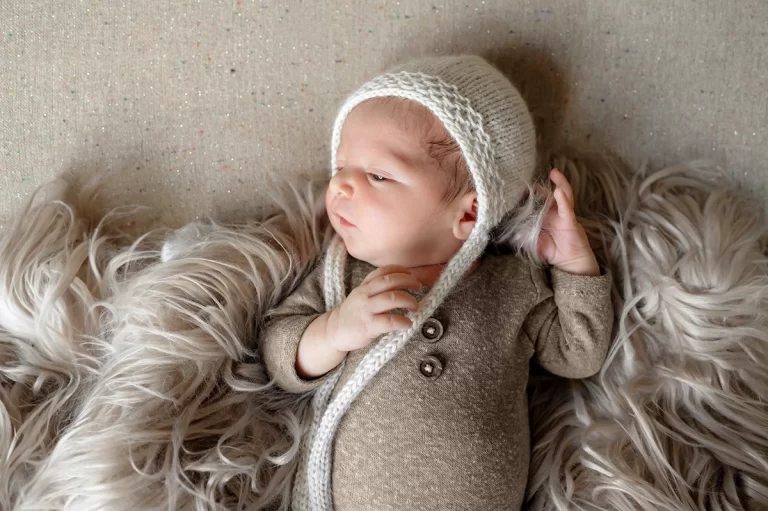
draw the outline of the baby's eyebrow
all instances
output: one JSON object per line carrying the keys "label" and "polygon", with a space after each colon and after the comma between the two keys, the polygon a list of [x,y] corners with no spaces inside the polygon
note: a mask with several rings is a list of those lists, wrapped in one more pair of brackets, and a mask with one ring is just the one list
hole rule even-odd
{"label": "baby's eyebrow", "polygon": [[405,167],[410,166],[411,162],[411,159],[407,157],[407,156],[403,154],[393,150],[392,153],[391,153],[396,162]]}
{"label": "baby's eyebrow", "polygon": [[366,168],[378,168],[383,171],[400,172],[407,172],[411,167],[410,160],[400,154],[393,152],[392,153],[373,158]]}
{"label": "baby's eyebrow", "polygon": [[385,156],[377,157],[372,159],[372,163],[367,166],[370,167],[378,168],[384,171],[401,172],[406,172],[410,167],[410,160],[393,152]]}
{"label": "baby's eyebrow", "polygon": [[[366,169],[371,168],[377,168],[383,171],[400,172],[410,172],[413,167],[414,169],[414,161],[403,153],[395,150],[392,150],[386,153],[375,155],[370,161],[366,167]],[[346,163],[343,156],[337,156],[337,164]]]}

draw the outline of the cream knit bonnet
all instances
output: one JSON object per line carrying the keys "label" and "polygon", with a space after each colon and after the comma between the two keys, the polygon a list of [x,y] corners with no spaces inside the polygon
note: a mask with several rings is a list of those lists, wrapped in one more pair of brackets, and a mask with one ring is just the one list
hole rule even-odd
{"label": "cream knit bonnet", "polygon": [[[366,83],[345,100],[338,113],[333,128],[331,144],[331,173],[336,167],[336,154],[344,121],[354,107],[363,101],[374,97],[393,96],[413,100],[427,107],[442,123],[461,148],[477,194],[478,212],[475,227],[458,252],[452,257],[436,282],[419,304],[419,311],[409,315],[413,323],[409,329],[392,332],[381,338],[362,359],[350,378],[330,403],[330,397],[346,361],[342,361],[328,380],[316,390],[312,398],[313,420],[299,457],[299,464],[293,488],[292,506],[294,511],[329,511],[333,509],[331,483],[332,445],[338,425],[352,402],[384,365],[389,362],[438,307],[468,269],[483,253],[489,241],[490,232],[502,219],[504,215],[518,204],[532,178],[536,159],[535,129],[531,115],[520,93],[500,71],[482,57],[474,55],[455,55],[420,58],[394,67]],[[337,307],[345,298],[344,274],[347,252],[341,237],[335,235],[326,253],[324,291],[327,311]]]}

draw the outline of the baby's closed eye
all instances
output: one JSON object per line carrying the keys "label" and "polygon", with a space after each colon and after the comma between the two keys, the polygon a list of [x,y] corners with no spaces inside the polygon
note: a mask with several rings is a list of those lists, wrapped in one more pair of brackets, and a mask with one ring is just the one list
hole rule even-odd
{"label": "baby's closed eye", "polygon": [[[367,172],[367,175],[371,180],[380,182],[389,180],[389,178],[379,173],[371,172]],[[342,167],[337,167],[334,169],[334,173],[336,173],[342,170]]]}

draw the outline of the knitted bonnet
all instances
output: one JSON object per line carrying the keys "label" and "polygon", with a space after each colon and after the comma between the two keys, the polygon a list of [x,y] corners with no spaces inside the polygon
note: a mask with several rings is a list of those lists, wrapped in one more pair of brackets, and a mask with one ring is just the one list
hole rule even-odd
{"label": "knitted bonnet", "polygon": [[[420,302],[418,312],[409,314],[413,324],[410,328],[389,333],[381,338],[362,359],[352,375],[331,402],[330,398],[346,361],[342,362],[327,381],[317,389],[312,399],[313,420],[301,451],[294,485],[293,510],[332,511],[331,471],[333,439],[339,423],[352,402],[384,365],[389,362],[438,307],[468,269],[482,254],[488,244],[491,230],[501,221],[504,215],[518,204],[532,177],[536,158],[535,130],[532,118],[520,93],[500,71],[479,55],[455,55],[422,58],[398,65],[367,82],[344,101],[333,124],[331,170],[336,169],[336,151],[339,146],[342,126],[347,116],[356,105],[370,98],[392,96],[413,100],[428,108],[442,123],[461,149],[477,194],[478,208],[475,226],[457,253],[452,257],[434,285]],[[337,234],[332,240],[326,255],[324,291],[327,310],[332,310],[345,299],[344,272],[347,254],[343,241]]]}

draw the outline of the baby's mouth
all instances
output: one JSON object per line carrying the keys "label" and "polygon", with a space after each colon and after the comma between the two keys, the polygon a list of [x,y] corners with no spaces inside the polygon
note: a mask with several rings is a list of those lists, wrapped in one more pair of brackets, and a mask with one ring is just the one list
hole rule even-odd
{"label": "baby's mouth", "polygon": [[334,211],[331,213],[336,216],[341,226],[348,227],[357,227],[352,223],[342,216]]}

